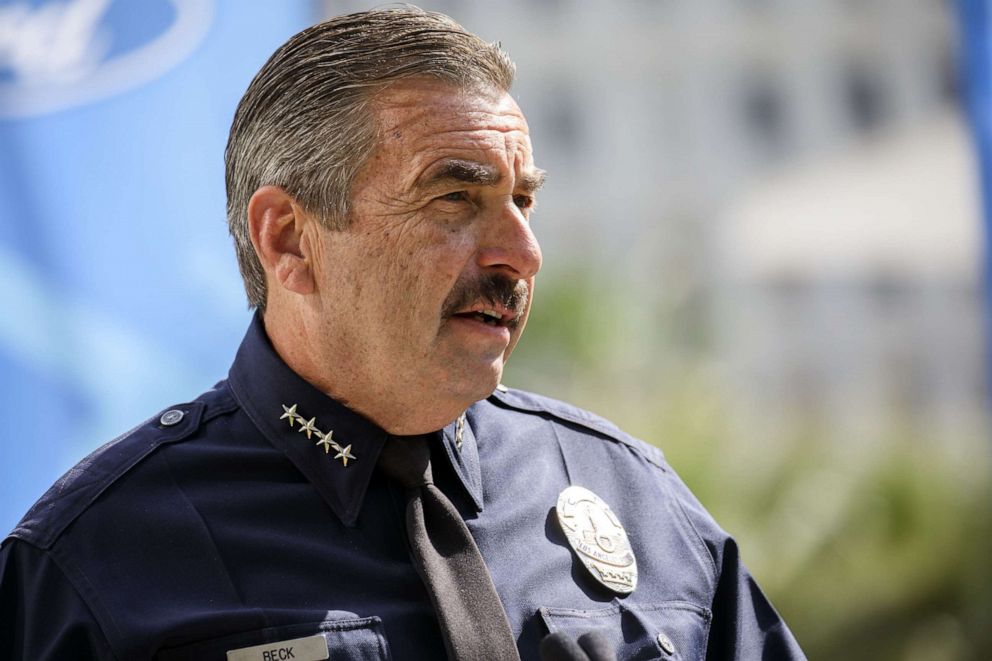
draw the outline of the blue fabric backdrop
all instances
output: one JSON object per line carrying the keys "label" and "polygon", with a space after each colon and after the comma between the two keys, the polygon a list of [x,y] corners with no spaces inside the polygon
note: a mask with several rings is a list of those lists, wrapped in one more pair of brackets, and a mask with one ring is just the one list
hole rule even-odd
{"label": "blue fabric backdrop", "polygon": [[[992,310],[992,233],[989,228],[992,221],[992,0],[958,0],[958,12],[962,38],[961,56],[965,98],[977,148],[983,197],[982,204],[985,229],[985,267],[984,271],[987,319],[992,320],[988,312]],[[992,350],[986,349],[990,361],[987,367],[987,373],[992,380]]]}
{"label": "blue fabric backdrop", "polygon": [[172,403],[187,401],[223,377],[249,319],[224,216],[223,148],[234,107],[254,73],[281,42],[319,17],[314,0],[247,1],[237,0],[0,0],[0,375],[0,530],[5,532],[62,472],[91,450]]}

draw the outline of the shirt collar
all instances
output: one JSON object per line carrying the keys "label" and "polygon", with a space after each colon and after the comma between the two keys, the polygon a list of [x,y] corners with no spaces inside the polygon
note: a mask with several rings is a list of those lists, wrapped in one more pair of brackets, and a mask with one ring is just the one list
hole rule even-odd
{"label": "shirt collar", "polygon": [[[229,375],[229,381],[235,397],[253,423],[272,445],[281,450],[313,485],[345,525],[354,527],[380,452],[389,435],[378,425],[321,392],[290,369],[274,350],[266,334],[261,316],[256,313],[237,354]],[[474,434],[464,421],[460,449],[456,445],[457,421],[440,431],[447,458],[478,511],[482,509],[481,477]],[[326,444],[320,437],[327,434]]]}

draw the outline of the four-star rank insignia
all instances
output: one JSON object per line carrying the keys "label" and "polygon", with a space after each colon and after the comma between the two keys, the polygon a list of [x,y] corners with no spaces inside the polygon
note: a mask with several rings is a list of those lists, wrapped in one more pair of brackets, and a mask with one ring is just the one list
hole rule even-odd
{"label": "four-star rank insignia", "polygon": [[299,423],[298,431],[306,434],[307,439],[317,438],[315,446],[323,448],[326,455],[333,449],[336,453],[332,459],[340,459],[344,467],[347,467],[349,460],[357,459],[351,452],[352,445],[342,446],[332,438],[333,430],[324,433],[316,427],[316,417],[307,419],[297,412],[297,403],[291,406],[282,405],[283,411],[280,420],[287,419],[290,427],[294,427],[294,423]]}
{"label": "four-star rank insignia", "polygon": [[608,505],[594,493],[580,486],[570,486],[560,493],[556,508],[557,518],[567,539],[580,561],[597,581],[607,588],[619,594],[629,594],[636,588],[638,576],[636,561],[625,530]]}

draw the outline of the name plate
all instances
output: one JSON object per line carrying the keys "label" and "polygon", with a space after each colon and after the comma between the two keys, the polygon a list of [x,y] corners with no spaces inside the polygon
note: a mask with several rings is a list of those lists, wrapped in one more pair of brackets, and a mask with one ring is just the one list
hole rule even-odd
{"label": "name plate", "polygon": [[227,652],[227,661],[321,661],[329,658],[329,652],[326,638],[321,634],[307,637],[232,650]]}

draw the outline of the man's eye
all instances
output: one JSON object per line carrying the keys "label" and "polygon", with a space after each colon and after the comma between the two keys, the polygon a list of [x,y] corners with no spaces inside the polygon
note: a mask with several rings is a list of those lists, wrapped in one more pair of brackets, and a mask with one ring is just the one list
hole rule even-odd
{"label": "man's eye", "polygon": [[467,193],[464,191],[456,191],[444,195],[437,198],[443,201],[454,202],[464,201],[468,199]]}
{"label": "man's eye", "polygon": [[534,198],[529,195],[514,195],[513,200],[515,205],[522,209],[529,209],[533,207],[535,202]]}

